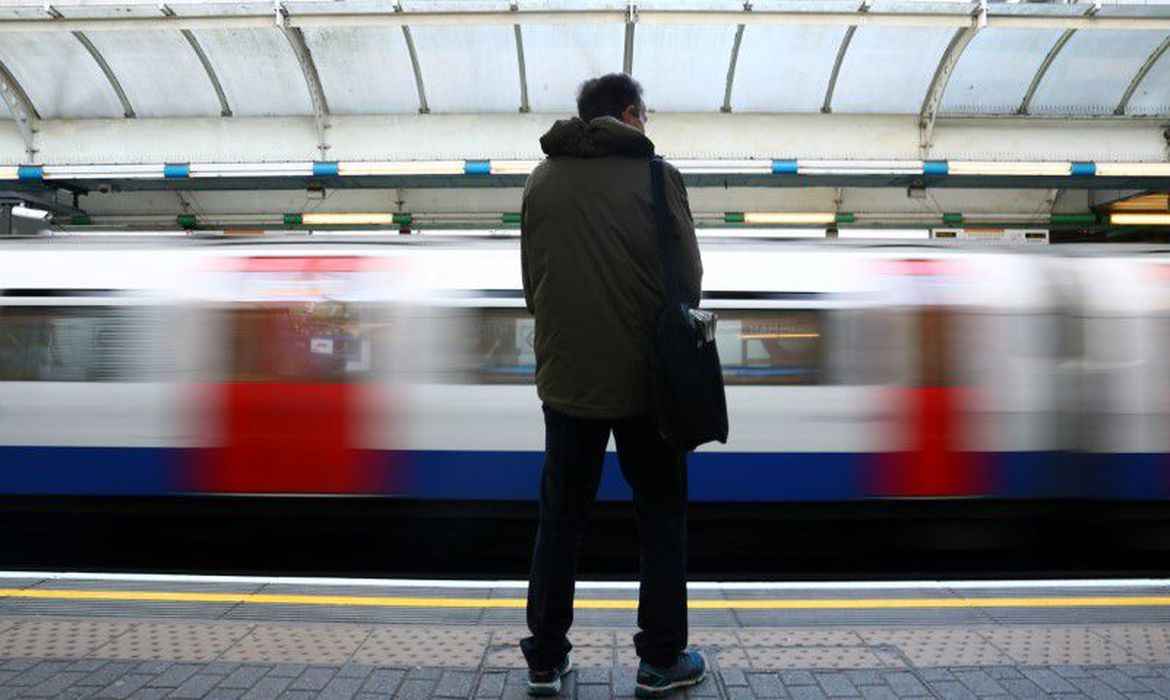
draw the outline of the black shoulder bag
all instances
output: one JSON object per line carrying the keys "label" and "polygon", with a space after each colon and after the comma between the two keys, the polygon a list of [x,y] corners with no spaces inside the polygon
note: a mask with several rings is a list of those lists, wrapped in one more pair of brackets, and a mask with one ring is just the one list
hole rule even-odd
{"label": "black shoulder bag", "polygon": [[673,233],[664,180],[664,163],[660,157],[650,160],[651,181],[664,292],[664,304],[656,320],[655,337],[655,395],[659,431],[667,442],[687,452],[711,440],[726,443],[728,435],[728,419],[722,373],[715,340],[716,317],[713,313],[690,307],[680,288],[676,273],[676,261],[679,244]]}

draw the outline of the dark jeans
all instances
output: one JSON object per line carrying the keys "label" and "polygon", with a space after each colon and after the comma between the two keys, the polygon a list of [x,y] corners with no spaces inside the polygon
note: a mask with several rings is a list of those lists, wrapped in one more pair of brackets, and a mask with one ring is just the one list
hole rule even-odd
{"label": "dark jeans", "polygon": [[623,475],[632,488],[640,542],[640,589],[638,609],[639,632],[633,636],[638,655],[653,666],[670,666],[687,644],[686,536],[687,475],[685,454],[664,443],[650,418],[602,420],[572,417],[545,406],[546,450],[540,490],[540,519],[531,568],[527,606],[527,622],[532,635],[520,643],[530,669],[549,670],[558,666],[572,647],[566,636],[573,619],[573,604],[578,553],[601,477],[604,454],[612,430]]}

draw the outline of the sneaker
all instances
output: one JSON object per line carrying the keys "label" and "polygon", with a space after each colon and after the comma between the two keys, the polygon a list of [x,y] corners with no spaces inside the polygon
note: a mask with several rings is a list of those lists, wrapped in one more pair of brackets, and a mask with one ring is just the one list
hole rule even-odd
{"label": "sneaker", "polygon": [[542,671],[528,670],[528,694],[534,696],[554,696],[559,694],[562,686],[561,678],[572,670],[571,656],[566,655],[565,660],[555,669],[548,671]]}
{"label": "sneaker", "polygon": [[659,668],[642,661],[638,669],[635,692],[639,698],[657,698],[665,695],[672,690],[697,685],[705,679],[707,667],[705,657],[698,651],[683,651],[673,665],[667,668]]}

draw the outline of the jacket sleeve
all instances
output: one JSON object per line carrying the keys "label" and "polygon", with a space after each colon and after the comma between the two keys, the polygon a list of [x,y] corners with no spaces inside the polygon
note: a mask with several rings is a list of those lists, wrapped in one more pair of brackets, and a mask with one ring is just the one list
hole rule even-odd
{"label": "jacket sleeve", "polygon": [[680,245],[679,252],[678,281],[690,305],[698,307],[701,299],[701,286],[703,270],[687,190],[681,175],[676,168],[667,164],[667,196]]}
{"label": "jacket sleeve", "polygon": [[534,295],[529,250],[531,244],[529,239],[530,235],[530,230],[527,223],[527,213],[528,187],[526,183],[521,206],[521,263],[524,295],[527,311],[531,314],[535,314]]}

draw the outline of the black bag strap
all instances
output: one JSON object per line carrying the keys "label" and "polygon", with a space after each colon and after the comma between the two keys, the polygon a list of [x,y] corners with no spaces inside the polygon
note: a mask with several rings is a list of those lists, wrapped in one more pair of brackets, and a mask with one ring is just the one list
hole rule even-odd
{"label": "black bag strap", "polygon": [[650,161],[651,184],[662,278],[666,304],[673,305],[681,303],[682,297],[675,272],[674,253],[676,246],[672,244],[672,233],[669,208],[666,197],[665,187],[664,160],[660,157],[652,157]]}

